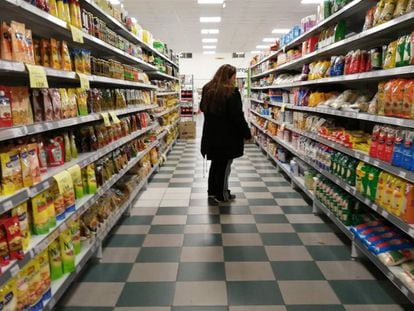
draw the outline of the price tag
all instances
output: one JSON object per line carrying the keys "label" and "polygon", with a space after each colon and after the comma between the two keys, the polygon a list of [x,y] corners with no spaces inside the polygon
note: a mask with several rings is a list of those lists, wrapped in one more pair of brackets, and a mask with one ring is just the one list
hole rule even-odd
{"label": "price tag", "polygon": [[414,237],[414,229],[410,228],[408,232],[408,235],[412,237]]}
{"label": "price tag", "polygon": [[119,124],[121,122],[115,113],[116,112],[109,112],[110,115],[112,119],[115,124]]}
{"label": "price tag", "polygon": [[26,67],[29,73],[30,87],[33,88],[49,88],[45,70],[42,66],[32,65],[26,64]]}
{"label": "price tag", "polygon": [[404,286],[401,287],[401,292],[406,296],[408,296],[409,292],[409,290]]}
{"label": "price tag", "polygon": [[76,27],[72,25],[69,25],[69,27],[71,31],[72,36],[72,40],[75,42],[82,43],[83,45],[84,41],[83,32],[81,30]]}
{"label": "price tag", "polygon": [[90,89],[90,85],[89,76],[85,74],[77,72],[78,78],[79,76],[80,84],[80,88],[86,90]]}
{"label": "price tag", "polygon": [[12,208],[13,206],[13,202],[10,200],[9,200],[3,203],[3,205],[5,210],[8,210]]}
{"label": "price tag", "polygon": [[13,278],[20,270],[20,268],[18,264],[15,264],[14,266],[10,268],[10,273],[12,276]]}
{"label": "price tag", "polygon": [[382,216],[386,218],[390,215],[389,214],[386,210],[383,210],[381,213]]}
{"label": "price tag", "polygon": [[101,114],[102,118],[104,119],[104,123],[106,127],[112,126],[111,125],[111,123],[109,118],[109,114],[106,112],[102,113]]}
{"label": "price tag", "polygon": [[283,104],[281,107],[281,112],[285,112],[286,106],[286,104]]}

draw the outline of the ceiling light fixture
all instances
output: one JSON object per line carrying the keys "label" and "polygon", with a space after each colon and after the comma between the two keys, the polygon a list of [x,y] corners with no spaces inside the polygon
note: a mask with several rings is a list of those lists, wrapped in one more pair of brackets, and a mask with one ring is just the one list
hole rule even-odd
{"label": "ceiling light fixture", "polygon": [[221,21],[221,17],[200,17],[200,22],[203,23],[220,23]]}
{"label": "ceiling light fixture", "polygon": [[274,43],[276,40],[276,38],[265,38],[264,37],[263,42],[270,43]]}
{"label": "ceiling light fixture", "polygon": [[203,54],[212,55],[216,53],[215,51],[204,51]]}
{"label": "ceiling light fixture", "polygon": [[212,45],[207,45],[203,46],[203,49],[216,49],[216,46]]}
{"label": "ceiling light fixture", "polygon": [[119,0],[109,0],[109,2],[113,5],[118,5],[122,2]]}
{"label": "ceiling light fixture", "polygon": [[219,29],[202,29],[201,32],[201,34],[219,34]]}
{"label": "ceiling light fixture", "polygon": [[275,34],[284,34],[289,33],[290,29],[288,28],[276,28],[272,30],[272,33]]}
{"label": "ceiling light fixture", "polygon": [[270,47],[267,45],[258,45],[257,44],[256,49],[267,49]]}
{"label": "ceiling light fixture", "polygon": [[323,0],[302,0],[301,3],[302,4],[319,4],[323,2]]}
{"label": "ceiling light fixture", "polygon": [[214,38],[203,38],[202,41],[204,43],[214,43],[218,42],[218,39]]}
{"label": "ceiling light fixture", "polygon": [[198,4],[223,4],[224,2],[224,0],[198,0],[198,2],[197,0]]}

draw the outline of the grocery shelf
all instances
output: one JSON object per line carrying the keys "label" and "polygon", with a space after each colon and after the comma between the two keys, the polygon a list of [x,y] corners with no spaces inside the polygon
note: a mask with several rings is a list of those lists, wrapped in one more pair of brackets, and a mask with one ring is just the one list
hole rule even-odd
{"label": "grocery shelf", "polygon": [[328,84],[337,84],[335,83],[344,84],[360,82],[381,81],[387,79],[397,78],[408,77],[414,76],[414,66],[412,65],[410,66],[398,67],[396,68],[379,70],[362,73],[353,74],[319,79],[306,81],[301,81],[289,83],[277,84],[268,86],[260,87],[252,87],[252,90],[282,89],[287,89],[299,87],[310,86],[316,85],[316,86]]}
{"label": "grocery shelf", "polygon": [[263,133],[272,139],[281,146],[283,147],[300,159],[305,162],[317,171],[349,193],[357,199],[376,212],[410,236],[414,238],[414,225],[408,224],[398,217],[390,213],[386,210],[373,202],[358,192],[356,191],[355,187],[352,187],[345,182],[341,179],[327,171],[323,170],[313,163],[311,159],[300,153],[290,144],[277,137],[272,136],[256,123],[251,120],[251,124],[257,128]]}
{"label": "grocery shelf", "polygon": [[255,110],[250,110],[250,112],[258,116],[271,122],[279,125],[281,123],[275,120],[269,115],[263,115],[258,112],[254,111]]}
{"label": "grocery shelf", "polygon": [[336,224],[336,225],[349,239],[353,240],[353,235],[351,232],[349,227],[345,225],[337,218],[335,214],[324,205],[315,197],[313,202],[314,206],[316,206],[318,210],[322,211],[332,222]]}
{"label": "grocery shelf", "polygon": [[167,109],[166,110],[159,113],[156,113],[152,115],[156,118],[157,118],[161,117],[174,111],[175,110],[179,109],[181,107],[178,105],[176,105],[172,107]]}
{"label": "grocery shelf", "polygon": [[266,102],[264,101],[259,99],[253,98],[249,98],[250,101],[252,101],[263,104]]}
{"label": "grocery shelf", "polygon": [[151,170],[144,180],[139,183],[128,199],[117,211],[112,214],[98,230],[93,241],[90,241],[88,246],[84,247],[76,259],[76,269],[74,272],[64,276],[56,281],[52,281],[52,297],[43,310],[53,310],[56,304],[79,274],[86,265],[90,258],[92,258],[95,253],[107,236],[111,230],[117,223],[121,217],[131,205],[155,171],[159,168],[157,163]]}
{"label": "grocery shelf", "polygon": [[146,72],[149,76],[153,78],[164,79],[177,80],[178,82],[179,78],[159,71],[148,71],[150,72]]}
{"label": "grocery shelf", "polygon": [[172,124],[166,126],[165,129],[167,131],[169,131],[173,128],[177,126],[180,121],[181,118],[177,118]]}
{"label": "grocery shelf", "polygon": [[72,213],[67,215],[63,221],[57,221],[56,225],[49,233],[42,235],[32,236],[29,248],[22,260],[14,260],[7,266],[2,268],[2,274],[0,274],[0,286],[6,283],[10,278],[14,276],[31,260],[37,255],[47,248],[49,244],[57,238],[63,231],[67,229],[70,222],[78,218],[91,206],[123,176],[147,154],[153,148],[159,144],[159,141],[155,141],[143,151],[139,153],[136,157],[129,162],[127,166],[109,180],[93,195],[88,195],[76,201],[76,210]]}
{"label": "grocery shelf", "polygon": [[133,133],[114,142],[105,147],[93,152],[79,154],[78,158],[66,163],[61,166],[49,169],[45,174],[42,174],[42,181],[29,188],[25,188],[12,195],[0,197],[0,214],[3,214],[18,204],[28,200],[38,194],[51,187],[53,183],[53,177],[57,174],[75,165],[79,165],[80,167],[84,167],[96,161],[107,154],[136,138],[150,131],[157,126],[154,124],[152,125]]}
{"label": "grocery shelf", "polygon": [[167,134],[168,133],[167,130],[164,129],[161,133],[160,131],[160,134],[157,135],[157,140],[161,141]]}
{"label": "grocery shelf", "polygon": [[56,37],[69,41],[71,46],[76,47],[87,48],[91,50],[95,56],[109,56],[113,59],[116,59],[139,67],[145,70],[157,70],[156,67],[136,57],[132,56],[121,50],[105,42],[86,33],[83,33],[84,40],[83,44],[73,42],[71,33],[66,22],[57,18],[29,3],[23,0],[2,0],[0,3],[0,17],[5,21],[15,20],[26,23],[27,28],[32,30],[34,35],[47,38]]}
{"label": "grocery shelf", "polygon": [[116,79],[108,77],[98,76],[91,76],[90,84],[97,85],[97,84],[101,85],[115,85],[122,86],[130,88],[145,89],[155,90],[157,86],[149,84],[140,82],[126,80]]}
{"label": "grocery shelf", "polygon": [[106,12],[96,4],[95,4],[93,0],[81,0],[82,7],[96,16],[105,21],[106,25],[114,31],[122,36],[128,40],[142,47],[146,50],[151,52],[162,58],[171,64],[178,68],[178,64],[174,63],[172,60],[162,53],[161,53],[141,40],[134,34],[127,29],[122,23],[112,16]]}
{"label": "grocery shelf", "polygon": [[168,96],[175,95],[179,95],[179,92],[175,91],[168,91],[164,92],[157,92],[157,96]]}

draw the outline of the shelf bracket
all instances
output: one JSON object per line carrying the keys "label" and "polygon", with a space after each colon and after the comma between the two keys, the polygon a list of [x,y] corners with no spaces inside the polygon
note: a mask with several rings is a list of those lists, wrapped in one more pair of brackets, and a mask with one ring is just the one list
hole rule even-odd
{"label": "shelf bracket", "polygon": [[93,260],[96,261],[100,261],[103,257],[103,252],[102,241],[99,241],[99,245],[93,256]]}
{"label": "shelf bracket", "polygon": [[359,249],[356,245],[354,241],[355,240],[352,240],[351,253],[352,260],[355,260],[363,257],[363,255]]}
{"label": "shelf bracket", "polygon": [[293,190],[297,190],[300,189],[298,186],[295,182],[292,176],[291,181],[291,187]]}
{"label": "shelf bracket", "polygon": [[312,213],[316,214],[320,214],[319,208],[318,207],[315,201],[313,199],[312,209]]}

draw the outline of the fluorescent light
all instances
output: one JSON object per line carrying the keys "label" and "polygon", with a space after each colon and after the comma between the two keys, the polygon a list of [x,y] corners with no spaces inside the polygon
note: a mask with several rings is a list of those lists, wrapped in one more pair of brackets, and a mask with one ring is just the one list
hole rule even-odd
{"label": "fluorescent light", "polygon": [[276,38],[265,38],[264,37],[263,42],[271,43],[274,43],[276,40]]}
{"label": "fluorescent light", "polygon": [[214,38],[203,38],[202,41],[204,43],[214,43],[218,42],[218,39]]}
{"label": "fluorescent light", "polygon": [[256,51],[252,51],[249,53],[254,54],[259,54],[263,52],[257,50]]}
{"label": "fluorescent light", "polygon": [[217,52],[213,51],[204,51],[203,54],[212,55],[213,55]]}
{"label": "fluorescent light", "polygon": [[275,34],[285,34],[289,32],[291,30],[288,28],[276,28],[272,30],[272,33]]}
{"label": "fluorescent light", "polygon": [[219,29],[202,29],[201,32],[201,34],[219,34]]}
{"label": "fluorescent light", "polygon": [[302,0],[301,3],[302,4],[319,4],[323,2],[323,0]]}
{"label": "fluorescent light", "polygon": [[267,49],[270,47],[267,45],[258,45],[257,44],[256,49]]}
{"label": "fluorescent light", "polygon": [[216,49],[216,46],[212,45],[207,45],[203,46],[203,49]]}
{"label": "fluorescent light", "polygon": [[198,4],[223,4],[224,2],[224,0],[198,0],[198,2],[197,0]]}
{"label": "fluorescent light", "polygon": [[203,23],[217,23],[221,22],[221,17],[200,17],[200,22]]}
{"label": "fluorescent light", "polygon": [[121,3],[120,0],[109,0],[110,3],[114,5],[119,5]]}

